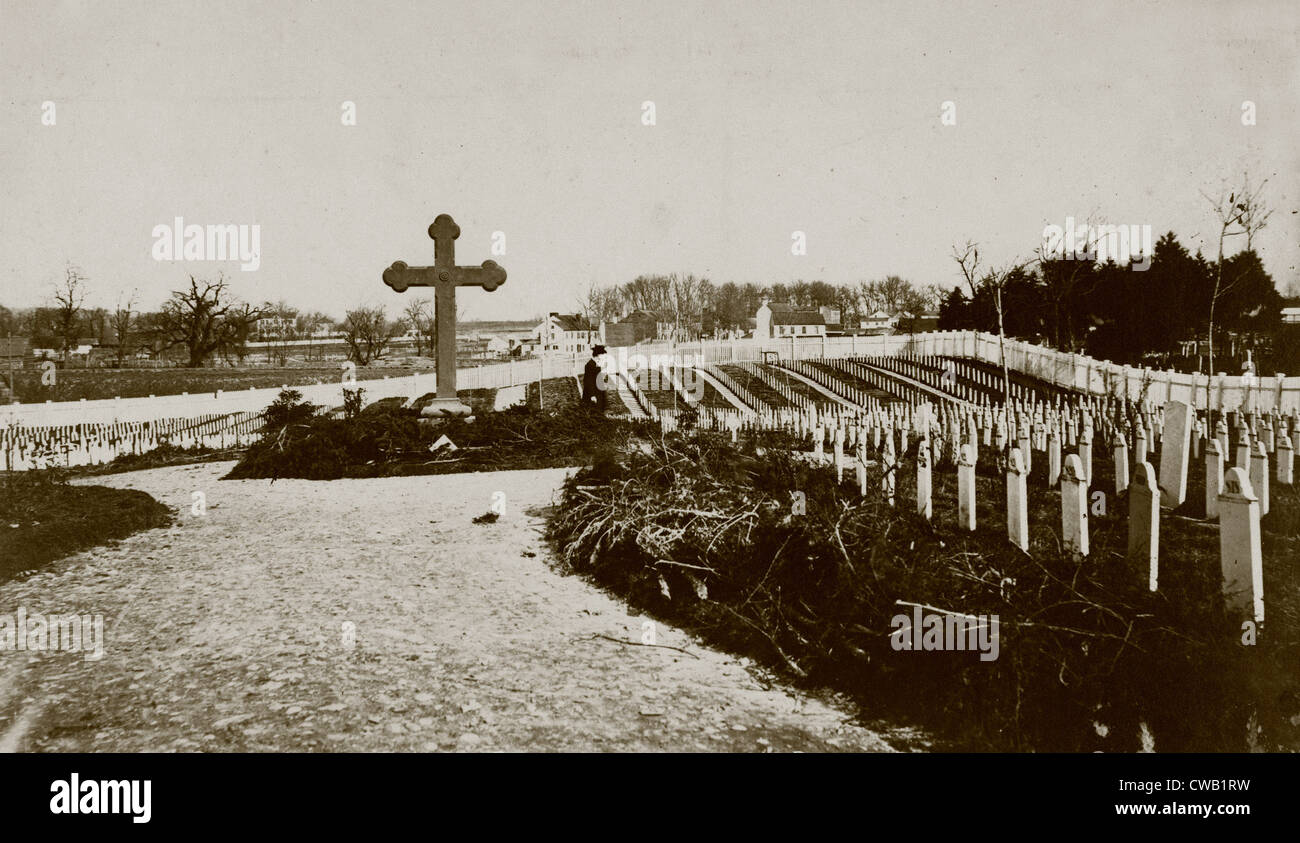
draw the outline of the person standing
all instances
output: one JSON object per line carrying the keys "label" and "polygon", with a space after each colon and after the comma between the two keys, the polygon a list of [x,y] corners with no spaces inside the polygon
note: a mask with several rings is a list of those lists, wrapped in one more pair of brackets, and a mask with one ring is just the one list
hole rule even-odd
{"label": "person standing", "polygon": [[581,401],[582,405],[596,409],[603,414],[606,410],[607,400],[605,384],[601,382],[602,368],[599,358],[607,352],[603,345],[597,344],[592,347],[592,355],[584,367],[583,386]]}

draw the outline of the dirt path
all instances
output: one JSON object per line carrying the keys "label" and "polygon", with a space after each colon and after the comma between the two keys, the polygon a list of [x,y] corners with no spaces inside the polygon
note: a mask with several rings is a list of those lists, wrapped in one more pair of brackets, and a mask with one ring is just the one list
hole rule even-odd
{"label": "dirt path", "polygon": [[[180,511],[176,526],[134,536],[115,547],[79,554],[27,579],[0,585],[0,613],[104,615],[104,656],[96,662],[74,652],[0,652],[0,749],[32,751],[713,750],[744,751],[888,751],[880,735],[851,724],[845,712],[764,682],[737,660],[701,647],[679,630],[657,624],[656,644],[685,648],[699,658],[661,647],[626,645],[597,636],[641,642],[644,619],[578,579],[548,569],[539,518],[527,511],[549,504],[566,471],[548,470],[352,481],[219,481],[229,462],[135,472],[90,481],[145,490]],[[496,524],[473,524],[504,491],[507,514]],[[191,512],[194,491],[206,494],[206,515]]]}

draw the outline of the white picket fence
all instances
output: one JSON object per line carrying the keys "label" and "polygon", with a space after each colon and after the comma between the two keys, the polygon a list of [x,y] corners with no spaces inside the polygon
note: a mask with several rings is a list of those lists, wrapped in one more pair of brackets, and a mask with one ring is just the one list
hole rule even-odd
{"label": "white picket fence", "polygon": [[[998,337],[973,330],[873,337],[817,337],[648,344],[611,350],[620,371],[667,365],[673,368],[703,364],[763,362],[774,358],[799,367],[799,361],[840,358],[937,357],[967,358],[1001,365]],[[82,425],[165,424],[179,420],[260,412],[275,399],[280,387],[206,393],[0,406],[0,430],[30,432],[36,430],[70,430]],[[1203,410],[1207,405],[1206,376],[1125,367],[1012,340],[1005,342],[1007,367],[1063,388],[1159,404],[1179,399]],[[1300,377],[1255,379],[1220,375],[1210,379],[1209,406],[1216,410],[1293,413],[1300,411]],[[577,354],[499,363],[457,371],[459,389],[502,388],[580,374],[586,359]],[[395,397],[412,398],[437,390],[434,372],[355,381],[368,402]],[[342,405],[344,389],[355,385],[341,382],[294,387],[310,402],[331,407]]]}

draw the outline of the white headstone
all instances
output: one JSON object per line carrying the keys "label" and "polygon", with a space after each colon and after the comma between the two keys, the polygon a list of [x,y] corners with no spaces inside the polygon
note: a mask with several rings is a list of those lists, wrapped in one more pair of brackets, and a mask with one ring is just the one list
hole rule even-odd
{"label": "white headstone", "polygon": [[1027,473],[1021,459],[1021,450],[1011,450],[1006,478],[1007,484],[1007,525],[1009,541],[1028,553],[1029,547],[1028,517],[1027,506]]}
{"label": "white headstone", "polygon": [[893,432],[891,431],[885,438],[881,457],[882,473],[882,489],[889,505],[895,506],[896,464]]}
{"label": "white headstone", "polygon": [[1086,486],[1090,486],[1092,477],[1092,430],[1085,428],[1081,433],[1078,440],[1078,452],[1077,457],[1083,472],[1081,478]]}
{"label": "white headstone", "polygon": [[1246,472],[1235,466],[1226,472],[1223,493],[1219,497],[1221,565],[1225,603],[1236,620],[1253,620],[1257,625],[1264,622],[1262,562],[1259,503],[1253,492]]}
{"label": "white headstone", "polygon": [[1269,475],[1268,456],[1263,442],[1257,440],[1254,444],[1251,462],[1250,475],[1251,486],[1259,502],[1259,508],[1261,518],[1269,513]]}
{"label": "white headstone", "polygon": [[1129,472],[1127,444],[1122,433],[1117,433],[1115,437],[1113,453],[1115,488],[1116,494],[1122,494],[1129,486]]}
{"label": "white headstone", "polygon": [[932,518],[931,469],[931,452],[928,440],[924,439],[918,444],[916,461],[917,465],[916,491],[917,501],[917,511],[919,515],[928,521]]}
{"label": "white headstone", "polygon": [[1285,434],[1278,438],[1277,451],[1277,476],[1279,484],[1291,486],[1294,482],[1294,451],[1291,438]]}
{"label": "white headstone", "polygon": [[975,468],[974,455],[969,447],[962,446],[958,463],[958,512],[959,528],[973,531],[976,527],[975,489]]}
{"label": "white headstone", "polygon": [[1063,545],[1072,553],[1081,557],[1089,554],[1087,500],[1087,483],[1082,462],[1078,455],[1072,454],[1066,457],[1061,479],[1062,533]]}
{"label": "white headstone", "polygon": [[1054,429],[1048,439],[1048,485],[1053,488],[1058,484],[1061,470],[1061,438]]}
{"label": "white headstone", "polygon": [[1222,491],[1224,474],[1224,462],[1218,438],[1212,438],[1207,441],[1205,460],[1206,479],[1205,484],[1205,502],[1206,518],[1212,520],[1218,517],[1218,498]]}
{"label": "white headstone", "polygon": [[1148,461],[1135,464],[1133,481],[1129,489],[1128,558],[1140,565],[1148,576],[1148,586],[1151,591],[1156,591],[1158,583],[1158,560],[1160,505],[1161,492],[1158,487],[1154,470]]}
{"label": "white headstone", "polygon": [[1178,401],[1168,401],[1164,408],[1164,422],[1161,444],[1159,479],[1162,505],[1173,508],[1180,506],[1186,499],[1191,424],[1195,417],[1189,404]]}

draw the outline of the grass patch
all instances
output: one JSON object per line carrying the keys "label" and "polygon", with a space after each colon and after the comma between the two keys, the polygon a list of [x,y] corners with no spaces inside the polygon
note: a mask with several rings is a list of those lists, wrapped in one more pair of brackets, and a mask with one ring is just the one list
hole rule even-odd
{"label": "grass patch", "polygon": [[12,473],[0,481],[0,583],[22,572],[37,569],[67,555],[128,536],[141,530],[165,526],[171,523],[172,511],[143,491],[115,489],[101,486],[71,486],[53,471]]}

